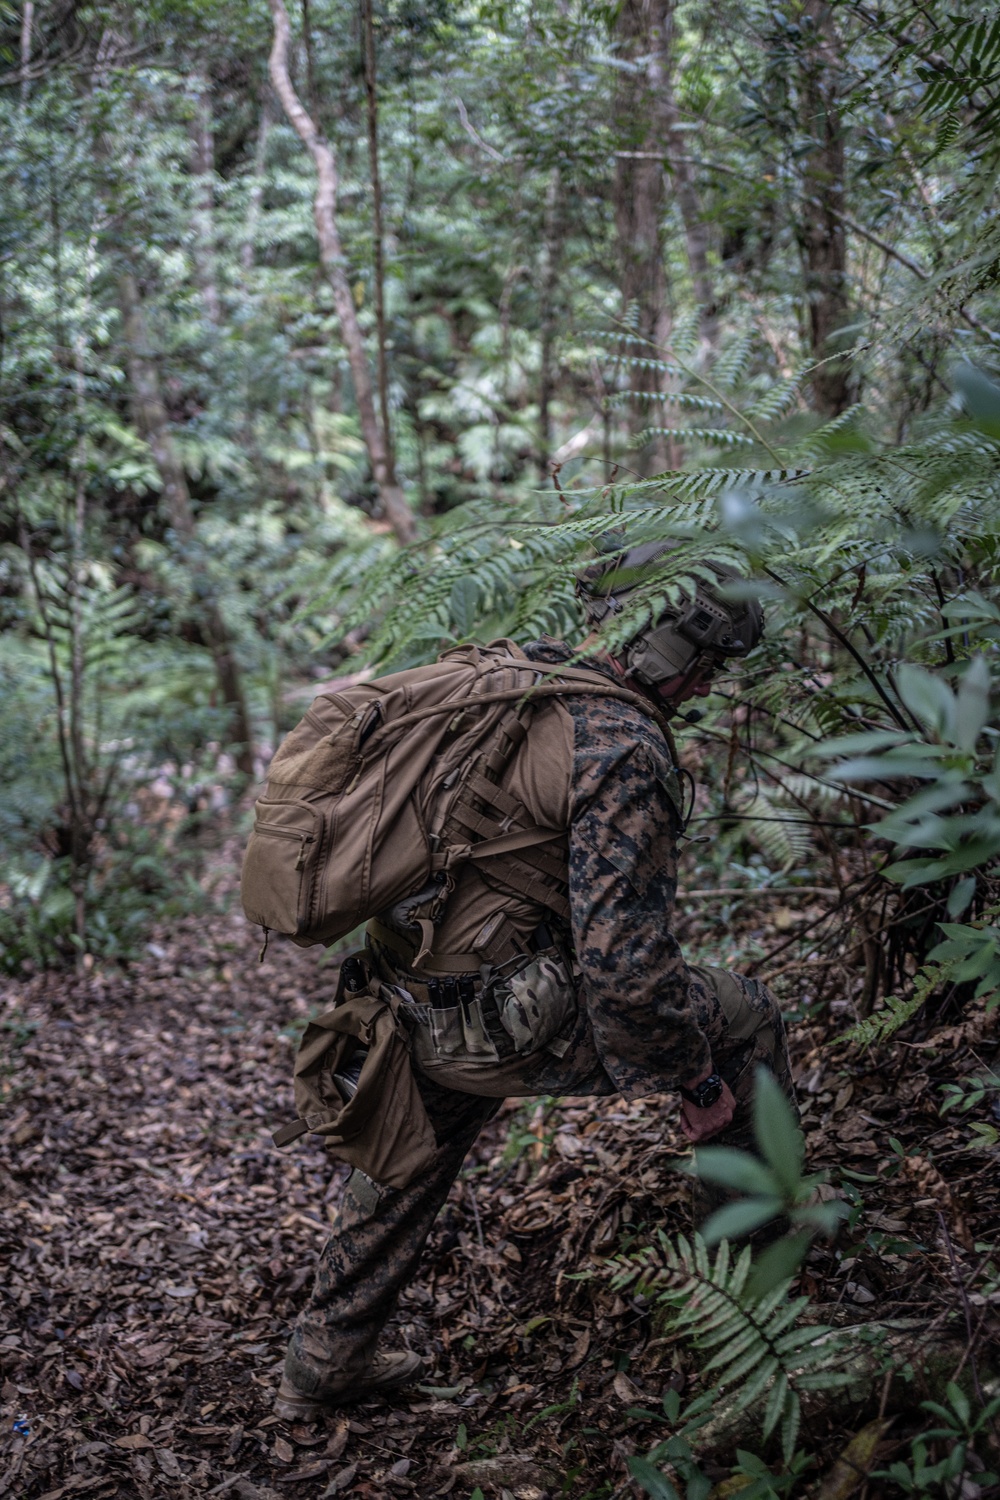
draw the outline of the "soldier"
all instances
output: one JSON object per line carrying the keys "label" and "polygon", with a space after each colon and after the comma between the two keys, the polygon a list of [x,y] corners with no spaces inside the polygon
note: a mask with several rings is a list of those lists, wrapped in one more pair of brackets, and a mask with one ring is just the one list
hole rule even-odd
{"label": "soldier", "polygon": [[[418,1263],[426,1238],[471,1145],[505,1095],[642,1095],[675,1089],[681,1096],[682,1127],[692,1143],[711,1138],[746,1147],[751,1141],[749,1106],[755,1067],[762,1062],[792,1092],[781,1013],[767,986],[741,976],[686,963],[670,930],[682,812],[681,783],[670,746],[655,719],[626,700],[591,692],[547,702],[502,766],[502,787],[478,778],[479,813],[465,809],[464,823],[489,835],[520,812],[542,827],[566,829],[562,856],[534,848],[460,867],[436,923],[430,956],[414,922],[423,891],[369,922],[366,960],[376,975],[415,1003],[411,1063],[436,1143],[431,1166],[405,1188],[386,1188],[355,1169],[346,1184],[333,1231],[319,1261],[313,1291],[295,1326],[274,1411],[287,1420],[306,1420],[327,1408],[418,1380],[426,1367],[418,1353],[377,1351],[378,1336]],[[760,640],[764,621],[757,602],[733,603],[705,584],[612,653],[602,649],[600,631],[670,544],[655,543],[632,549],[616,563],[593,568],[581,587],[592,632],[580,649],[592,678],[638,691],[669,717],[684,700],[709,693],[711,676],[729,656],[745,656]],[[561,643],[545,639],[523,649],[530,662],[552,670],[580,655]]]}

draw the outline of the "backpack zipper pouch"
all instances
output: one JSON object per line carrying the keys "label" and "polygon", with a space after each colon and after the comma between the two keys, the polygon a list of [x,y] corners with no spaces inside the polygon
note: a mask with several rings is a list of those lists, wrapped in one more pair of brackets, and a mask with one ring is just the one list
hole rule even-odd
{"label": "backpack zipper pouch", "polygon": [[324,829],[323,815],[313,804],[299,800],[261,799],[256,804],[255,825],[247,845],[241,876],[241,899],[247,919],[268,929],[294,937],[302,935],[309,929],[314,908]]}

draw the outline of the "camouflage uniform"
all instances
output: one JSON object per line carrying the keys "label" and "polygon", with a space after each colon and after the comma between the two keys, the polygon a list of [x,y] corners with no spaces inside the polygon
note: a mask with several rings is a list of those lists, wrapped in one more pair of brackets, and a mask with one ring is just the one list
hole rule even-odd
{"label": "camouflage uniform", "polygon": [[[755,980],[686,964],[668,923],[677,888],[677,777],[656,724],[630,704],[609,698],[582,696],[565,700],[573,719],[573,762],[569,836],[569,882],[572,940],[581,973],[575,1029],[561,1057],[543,1051],[532,1063],[531,1091],[540,1094],[641,1096],[668,1090],[715,1067],[729,1085],[739,1105],[732,1125],[715,1139],[721,1144],[749,1144],[749,1109],[755,1065],[765,1063],[791,1095],[791,1081],[781,1013],[769,989]],[[439,1147],[429,1171],[404,1190],[378,1187],[356,1170],[346,1184],[333,1232],[320,1258],[312,1294],[297,1323],[287,1357],[286,1374],[303,1394],[319,1393],[331,1380],[341,1387],[364,1369],[402,1289],[412,1277],[433,1222],[480,1128],[498,1109],[500,1100],[448,1090],[418,1073],[418,1082]],[[526,648],[533,660],[559,663],[571,654],[556,642],[542,642]]]}

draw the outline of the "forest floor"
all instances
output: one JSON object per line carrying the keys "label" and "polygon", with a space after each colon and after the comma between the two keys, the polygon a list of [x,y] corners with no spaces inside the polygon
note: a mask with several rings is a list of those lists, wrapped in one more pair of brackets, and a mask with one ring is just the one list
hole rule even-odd
{"label": "forest floor", "polygon": [[[434,1366],[424,1385],[390,1400],[370,1399],[313,1425],[289,1426],[270,1413],[289,1323],[302,1302],[344,1178],[313,1141],[279,1154],[269,1134],[292,1115],[290,1065],[301,1024],[328,1001],[334,974],[315,952],[272,943],[264,961],[236,907],[154,934],[143,959],[129,968],[8,980],[2,994],[0,1292],[0,1494],[6,1500],[217,1495],[242,1499],[430,1496],[632,1496],[625,1462],[668,1435],[668,1425],[634,1413],[657,1405],[667,1387],[696,1389],[695,1356],[657,1335],[647,1304],[615,1292],[608,1257],[661,1228],[691,1229],[690,1185],[673,1167],[685,1154],[671,1099],[544,1101],[505,1109],[484,1133],[434,1230],[421,1273],[394,1317],[389,1340],[428,1353]],[[793,1049],[811,1163],[858,1198],[836,1244],[814,1248],[801,1281],[823,1319],[847,1323],[905,1317],[935,1331],[952,1324],[966,1378],[995,1335],[996,1271],[988,1268],[1000,1216],[1000,1149],[989,1144],[990,1104],[941,1116],[941,1087],[995,1064],[996,1020],[975,1009],[868,1056],[830,1045],[830,1021],[806,1017],[793,1027]],[[816,1479],[879,1406],[879,1393],[806,1430]],[[922,1391],[917,1378],[909,1406],[880,1446],[879,1461],[904,1453]],[[729,1475],[726,1453],[707,1455],[709,1478]],[[699,947],[693,906],[686,921],[688,946]],[[844,1500],[861,1478],[828,1492]],[[983,1492],[967,1480],[963,1500]]]}

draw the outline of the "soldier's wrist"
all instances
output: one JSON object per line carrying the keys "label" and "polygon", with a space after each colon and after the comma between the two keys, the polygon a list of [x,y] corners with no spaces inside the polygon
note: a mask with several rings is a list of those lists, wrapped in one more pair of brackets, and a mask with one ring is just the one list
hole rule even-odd
{"label": "soldier's wrist", "polygon": [[696,1088],[716,1071],[714,1063],[710,1060],[698,1073],[679,1080],[677,1087],[682,1091],[686,1089],[692,1090]]}
{"label": "soldier's wrist", "polygon": [[722,1098],[724,1091],[723,1081],[716,1071],[711,1070],[703,1078],[692,1085],[680,1085],[680,1093],[690,1103],[701,1109],[711,1108]]}

